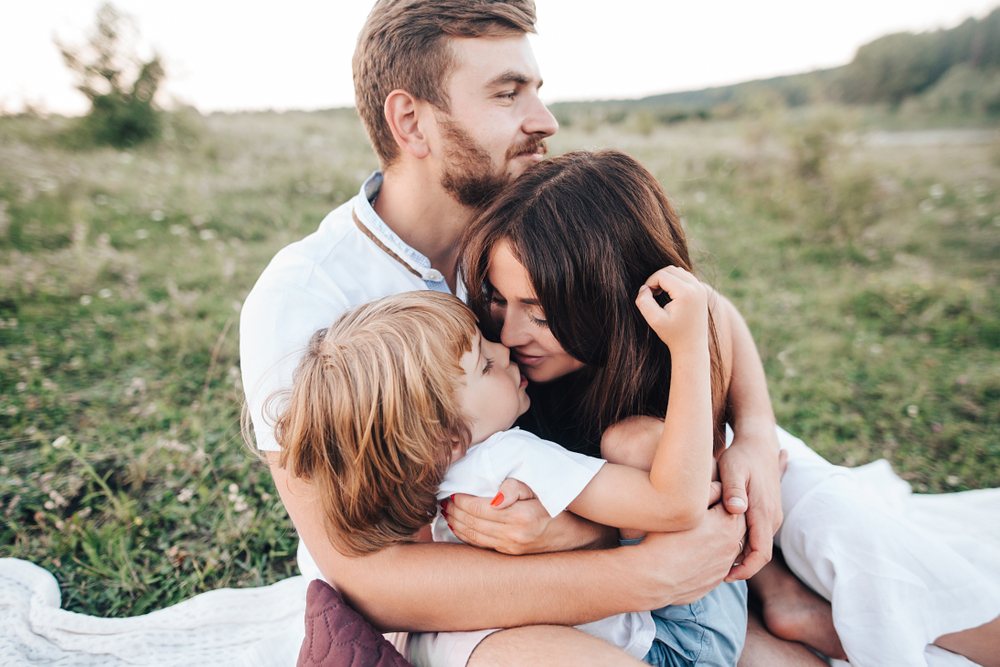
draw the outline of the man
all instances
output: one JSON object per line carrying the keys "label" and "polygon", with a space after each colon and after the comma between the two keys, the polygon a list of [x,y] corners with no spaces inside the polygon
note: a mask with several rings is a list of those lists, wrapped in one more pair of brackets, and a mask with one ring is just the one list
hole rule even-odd
{"label": "man", "polygon": [[[568,626],[622,613],[697,600],[727,576],[745,578],[769,560],[771,538],[780,521],[773,419],[760,364],[748,332],[734,343],[739,360],[733,374],[737,441],[720,465],[729,512],[717,506],[696,531],[651,537],[635,548],[550,553],[521,558],[458,545],[406,544],[363,558],[347,558],[332,548],[318,504],[311,501],[309,483],[281,467],[275,439],[263,411],[267,397],[291,385],[291,374],[311,333],[332,323],[346,308],[393,293],[421,288],[461,293],[456,270],[461,235],[477,208],[545,153],[544,139],[557,131],[557,123],[537,96],[542,80],[525,34],[535,31],[533,0],[378,0],[362,31],[353,60],[357,106],[382,168],[363,184],[360,194],[328,215],[314,234],[278,252],[248,297],[241,318],[241,359],[243,378],[258,445],[266,454],[279,492],[308,552],[299,549],[304,571],[311,561],[371,623],[382,630],[469,630],[514,627],[494,634],[481,633],[456,644],[445,634],[426,633],[410,655],[433,664],[635,664],[625,653]],[[546,541],[558,547],[609,546],[613,534],[565,512],[544,525]],[[739,557],[749,496],[749,554]],[[489,519],[486,504],[466,502],[467,510]],[[533,505],[518,502],[521,521],[530,522]],[[744,563],[730,572],[734,559]]]}

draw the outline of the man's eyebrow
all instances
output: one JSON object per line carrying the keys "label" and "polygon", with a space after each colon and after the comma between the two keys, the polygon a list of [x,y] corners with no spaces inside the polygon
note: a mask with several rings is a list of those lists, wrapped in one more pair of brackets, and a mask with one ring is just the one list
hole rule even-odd
{"label": "man's eyebrow", "polygon": [[[531,83],[533,79],[525,74],[514,70],[508,70],[499,75],[488,82],[487,86],[497,86],[512,83],[523,85]],[[539,78],[538,83],[539,88],[543,83]]]}

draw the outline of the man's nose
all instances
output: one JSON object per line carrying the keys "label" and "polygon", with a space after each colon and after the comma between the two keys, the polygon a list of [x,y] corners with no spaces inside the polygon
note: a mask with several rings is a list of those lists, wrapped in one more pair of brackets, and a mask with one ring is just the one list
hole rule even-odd
{"label": "man's nose", "polygon": [[557,121],[553,115],[537,96],[535,96],[531,110],[523,125],[523,129],[526,134],[539,134],[545,137],[555,134],[559,126]]}

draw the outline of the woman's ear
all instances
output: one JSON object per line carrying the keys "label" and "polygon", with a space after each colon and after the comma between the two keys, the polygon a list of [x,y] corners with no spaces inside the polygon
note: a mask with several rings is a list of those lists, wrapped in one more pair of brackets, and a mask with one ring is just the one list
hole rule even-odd
{"label": "woman's ear", "polygon": [[421,129],[421,121],[425,113],[425,106],[411,94],[401,89],[395,89],[387,96],[384,106],[384,113],[386,120],[396,142],[403,151],[419,159],[426,157],[430,152],[426,137]]}

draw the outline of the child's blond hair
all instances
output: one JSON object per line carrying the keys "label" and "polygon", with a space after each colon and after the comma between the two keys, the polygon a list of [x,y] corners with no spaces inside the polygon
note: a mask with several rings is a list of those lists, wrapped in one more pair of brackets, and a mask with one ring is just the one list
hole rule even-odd
{"label": "child's blond hair", "polygon": [[477,331],[475,317],[463,303],[453,296],[431,291],[418,291],[389,296],[348,311],[333,325],[314,334],[296,372],[289,400],[283,405],[274,430],[281,449],[280,462],[293,475],[308,480],[322,506],[334,546],[345,555],[363,555],[411,538],[432,520],[436,512],[435,493],[451,461],[453,445],[457,444],[463,454],[472,435],[463,417],[456,390],[464,375],[459,359],[470,350]]}

